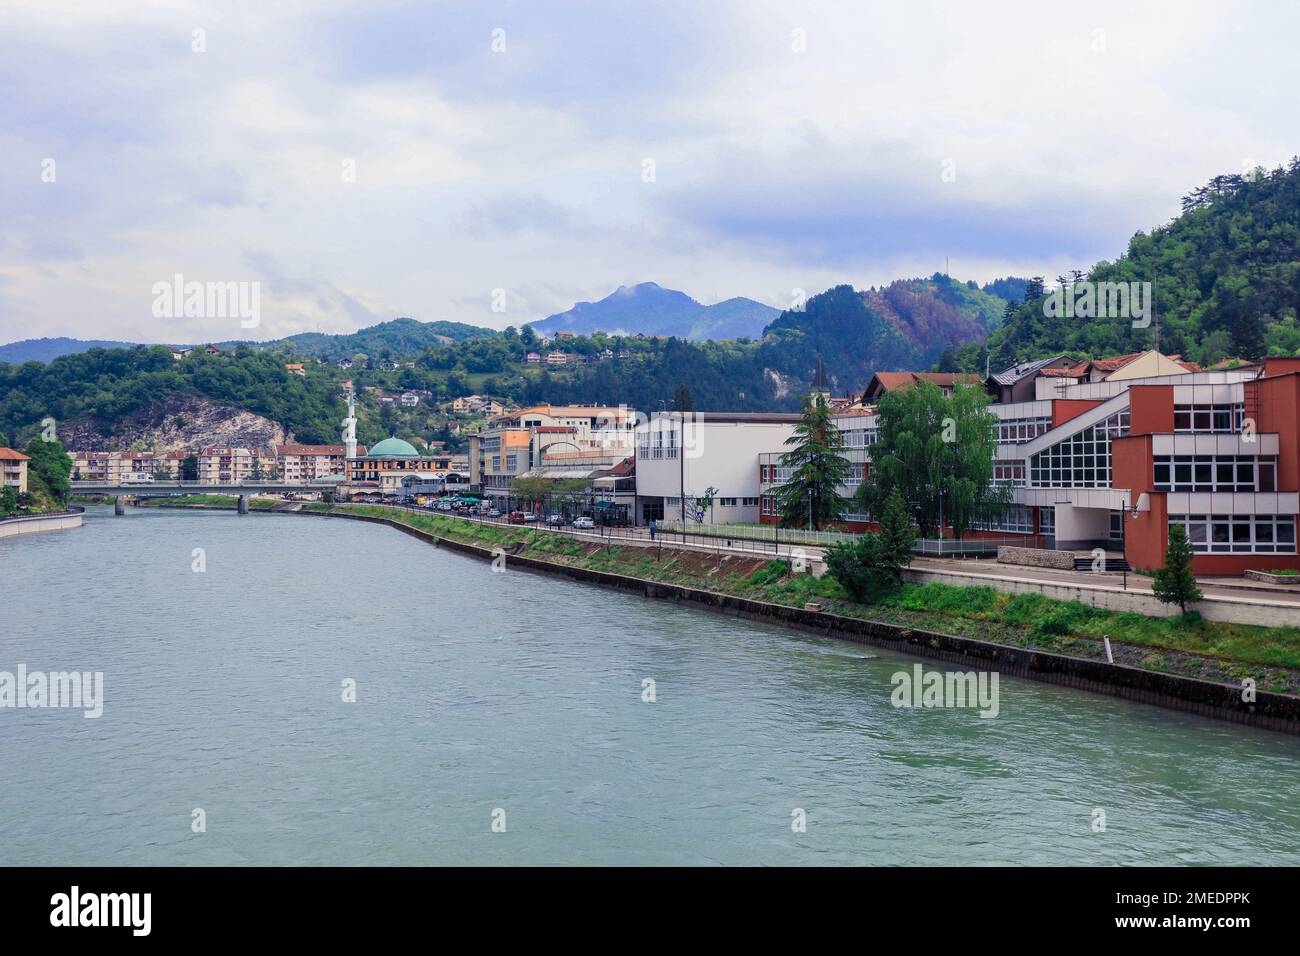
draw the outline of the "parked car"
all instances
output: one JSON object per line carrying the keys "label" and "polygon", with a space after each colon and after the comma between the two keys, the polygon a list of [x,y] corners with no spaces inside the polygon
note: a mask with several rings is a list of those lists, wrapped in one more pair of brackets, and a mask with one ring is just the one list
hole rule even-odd
{"label": "parked car", "polygon": [[523,521],[526,523],[530,523],[538,521],[536,513],[531,512],[523,512]]}
{"label": "parked car", "polygon": [[573,521],[573,526],[575,529],[586,530],[595,529],[595,523],[592,517],[586,516],[580,516]]}
{"label": "parked car", "polygon": [[550,526],[562,526],[567,523],[564,515],[558,513],[554,513],[549,515],[546,522]]}
{"label": "parked car", "polygon": [[494,507],[487,510],[486,513],[487,517],[492,518],[497,518],[501,517],[502,513],[499,509]]}
{"label": "parked car", "polygon": [[521,511],[511,511],[508,520],[510,524],[523,524],[526,519],[525,513]]}

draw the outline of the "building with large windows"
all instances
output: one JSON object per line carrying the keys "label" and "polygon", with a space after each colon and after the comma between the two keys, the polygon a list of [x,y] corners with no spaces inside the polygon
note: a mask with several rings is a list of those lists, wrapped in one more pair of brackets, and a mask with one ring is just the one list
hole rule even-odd
{"label": "building with large windows", "polygon": [[[636,413],[625,406],[573,405],[536,405],[499,416],[481,433],[469,436],[469,482],[472,489],[500,503],[510,500],[512,483],[519,477],[567,467],[587,467],[591,470],[609,468],[633,454]],[[581,466],[571,466],[574,461],[581,462]]]}
{"label": "building with large windows", "polygon": [[[1171,525],[1184,526],[1194,551],[1193,569],[1202,574],[1239,574],[1248,569],[1300,569],[1295,530],[1300,507],[1300,359],[1268,359],[1261,364],[1208,370],[1154,351],[1078,364],[1061,357],[1017,366],[993,376],[985,383],[996,401],[988,409],[999,421],[994,477],[1011,487],[1012,503],[999,523],[979,535],[1021,537],[1040,547],[1121,552],[1134,568],[1161,567]],[[867,471],[866,450],[874,440],[876,418],[869,406],[858,420],[836,417],[853,461]],[[762,521],[776,522],[772,491],[788,477],[780,465],[780,452],[772,447],[755,459],[763,494]],[[845,514],[845,524],[855,531],[872,527],[868,515]],[[840,489],[848,498],[855,487]]]}

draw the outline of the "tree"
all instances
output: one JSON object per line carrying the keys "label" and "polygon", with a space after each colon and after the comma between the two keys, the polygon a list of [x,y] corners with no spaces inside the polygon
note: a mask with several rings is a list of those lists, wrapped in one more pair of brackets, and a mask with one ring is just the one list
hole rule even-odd
{"label": "tree", "polygon": [[1198,601],[1202,598],[1192,568],[1193,551],[1183,526],[1175,524],[1170,526],[1164,567],[1157,570],[1153,582],[1153,593],[1163,603],[1178,604],[1183,615],[1187,614],[1187,604]]}
{"label": "tree", "polygon": [[47,441],[40,436],[30,441],[25,451],[30,458],[28,465],[28,480],[30,489],[43,503],[44,507],[61,510],[65,508],[71,493],[70,476],[72,468],[72,459],[64,450],[62,444],[56,440]]}
{"label": "tree", "polygon": [[830,409],[824,397],[820,394],[805,401],[802,418],[784,444],[793,448],[781,456],[782,466],[792,469],[790,479],[775,489],[776,504],[783,526],[796,527],[810,523],[816,528],[820,528],[838,518],[849,502],[838,491],[854,469],[852,463],[841,454],[844,449],[843,439],[831,418]]}
{"label": "tree", "polygon": [[196,455],[191,454],[182,459],[180,466],[180,479],[184,481],[197,481],[199,476],[199,461]]}
{"label": "tree", "polygon": [[829,573],[856,601],[871,601],[893,589],[902,581],[902,569],[912,562],[910,549],[915,540],[915,532],[900,494],[896,490],[887,499],[879,534],[865,534],[850,542],[833,546],[826,551],[825,559]]}
{"label": "tree", "polygon": [[916,539],[915,528],[907,512],[906,505],[898,489],[894,489],[887,498],[880,522],[881,559],[883,564],[892,570],[896,580],[901,582],[901,569],[911,563],[911,549]]}
{"label": "tree", "polygon": [[957,386],[949,397],[931,382],[923,381],[912,387],[888,392],[877,403],[878,441],[870,447],[871,464],[868,479],[860,486],[856,498],[862,509],[880,516],[891,493],[897,489],[924,537],[943,533],[941,525],[950,528],[956,538],[999,517],[1010,498],[1010,489],[993,481],[993,459],[996,449],[996,418],[988,410],[989,396],[977,386]]}
{"label": "tree", "polygon": [[6,485],[0,489],[0,515],[10,516],[16,513],[18,506],[18,498],[16,490],[11,486]]}
{"label": "tree", "polygon": [[694,406],[692,394],[689,386],[684,383],[679,383],[676,389],[673,405],[673,411],[688,413],[694,411]]}

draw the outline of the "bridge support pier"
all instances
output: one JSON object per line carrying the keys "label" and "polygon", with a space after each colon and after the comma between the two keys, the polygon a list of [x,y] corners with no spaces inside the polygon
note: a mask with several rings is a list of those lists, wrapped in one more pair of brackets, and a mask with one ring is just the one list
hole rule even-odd
{"label": "bridge support pier", "polygon": [[248,495],[241,494],[238,499],[237,509],[237,513],[242,515],[248,513]]}
{"label": "bridge support pier", "polygon": [[115,501],[114,512],[116,516],[120,516],[124,515],[125,511],[126,496],[121,494],[116,496]]}

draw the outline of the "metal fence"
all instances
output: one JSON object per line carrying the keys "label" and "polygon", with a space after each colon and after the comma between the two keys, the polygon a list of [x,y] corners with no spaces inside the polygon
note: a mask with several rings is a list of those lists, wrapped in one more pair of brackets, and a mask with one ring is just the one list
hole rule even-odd
{"label": "metal fence", "polygon": [[684,528],[680,521],[659,521],[656,526],[660,531],[679,535],[684,534],[694,537],[715,537],[785,544],[805,544],[822,547],[856,540],[860,535],[848,532],[779,528],[775,525],[742,525],[732,524],[716,525],[687,522]]}

